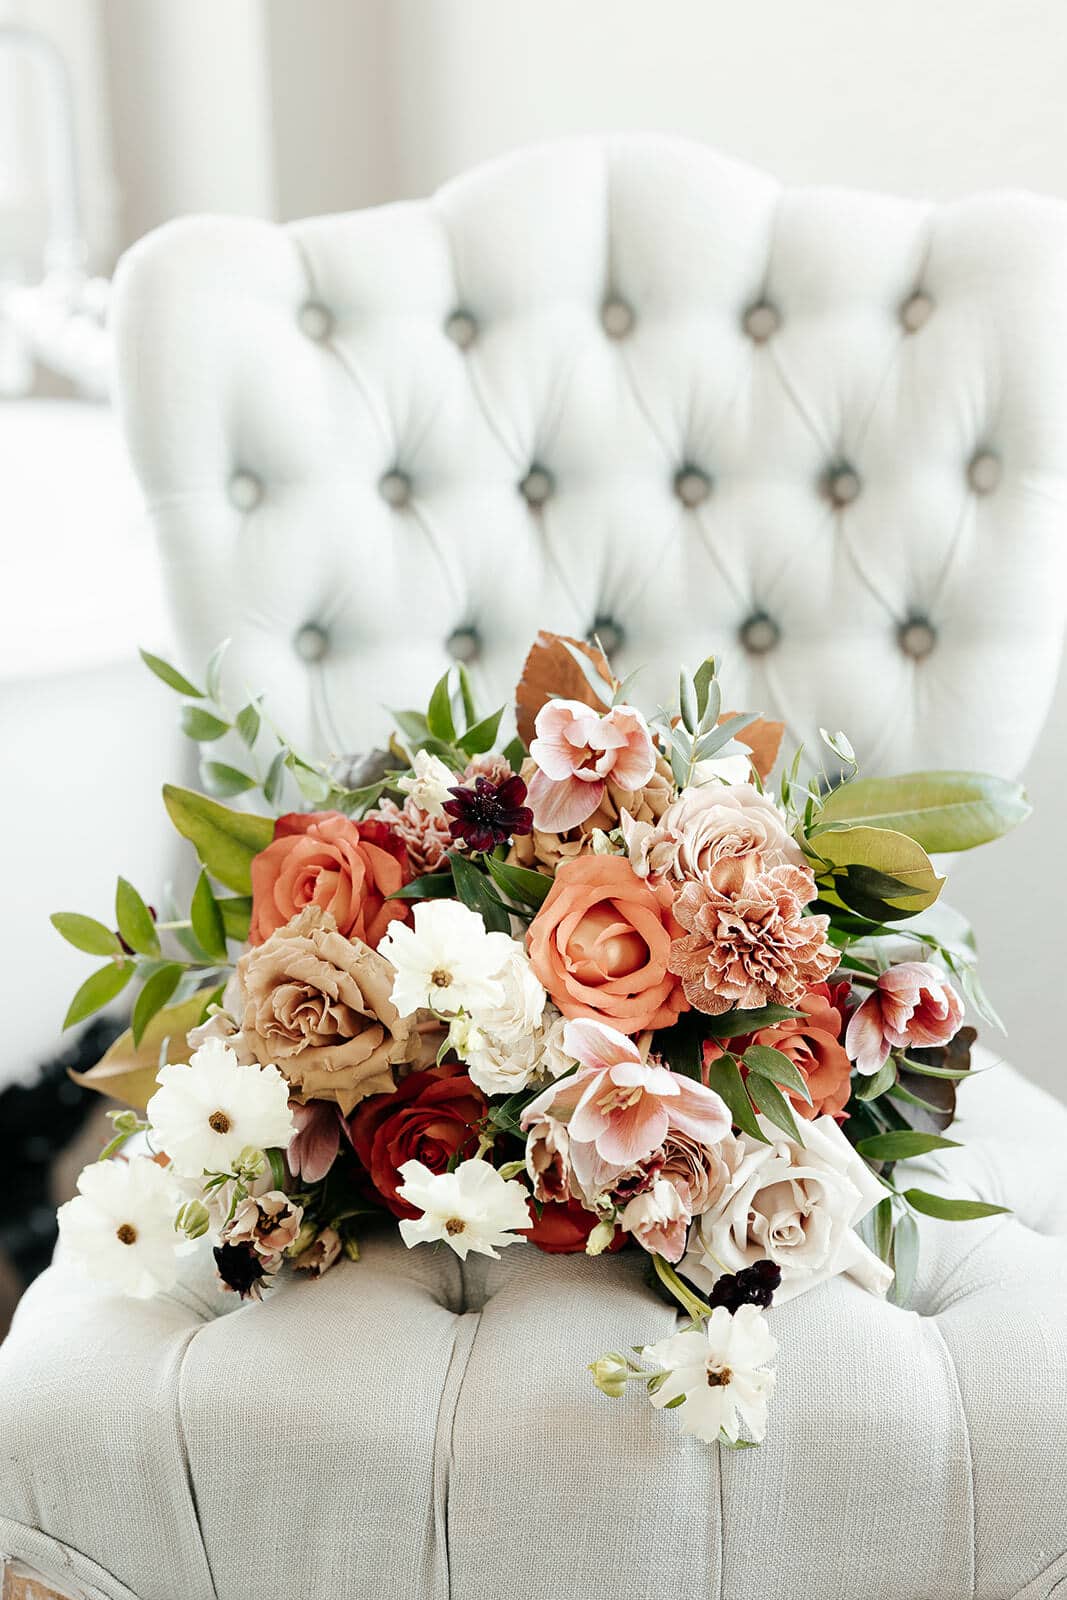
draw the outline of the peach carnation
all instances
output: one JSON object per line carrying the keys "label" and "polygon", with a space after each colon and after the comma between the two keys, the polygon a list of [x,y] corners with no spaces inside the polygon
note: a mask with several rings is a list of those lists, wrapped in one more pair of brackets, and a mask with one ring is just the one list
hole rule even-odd
{"label": "peach carnation", "polygon": [[804,916],[804,909],[818,894],[811,870],[785,864],[751,875],[734,896],[727,896],[701,880],[686,883],[674,901],[674,917],[688,932],[672,942],[669,969],[680,977],[689,1003],[706,1014],[718,1015],[734,1007],[753,1009],[772,1003],[791,1005],[810,987],[828,977],[840,959],[826,939],[827,915]]}
{"label": "peach carnation", "polygon": [[374,819],[385,824],[404,845],[414,875],[419,876],[437,871],[452,845],[448,816],[435,815],[423,809],[409,796],[402,806],[385,796],[366,820]]}

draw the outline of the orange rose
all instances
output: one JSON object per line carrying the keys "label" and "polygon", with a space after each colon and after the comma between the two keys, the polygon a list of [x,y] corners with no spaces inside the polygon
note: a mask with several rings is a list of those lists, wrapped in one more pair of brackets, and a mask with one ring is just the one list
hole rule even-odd
{"label": "orange rose", "polygon": [[557,871],[553,886],[529,927],[527,939],[532,968],[560,1011],[567,1017],[599,1020],[628,1035],[672,1025],[687,1006],[679,980],[668,971],[671,943],[676,931],[671,909],[674,891],[665,881],[653,885],[639,878],[624,857],[591,855],[564,862]]}
{"label": "orange rose", "polygon": [[276,821],[273,842],[251,861],[252,903],[250,943],[259,945],[311,903],[332,914],[340,934],[376,948],[392,919],[410,919],[410,909],[402,902],[390,902],[387,897],[403,886],[409,874],[403,845],[381,821],[354,822],[335,812],[284,815]]}
{"label": "orange rose", "polygon": [[[840,1119],[850,1095],[851,1064],[841,1041],[844,1001],[848,985],[819,983],[808,990],[795,1004],[806,1014],[757,1031],[748,1038],[729,1041],[733,1052],[741,1052],[751,1043],[776,1049],[787,1056],[805,1080],[812,1100],[811,1106],[798,1094],[785,1090],[795,1112],[810,1120],[824,1114]],[[704,1047],[705,1068],[723,1053],[723,1047],[710,1040]]]}

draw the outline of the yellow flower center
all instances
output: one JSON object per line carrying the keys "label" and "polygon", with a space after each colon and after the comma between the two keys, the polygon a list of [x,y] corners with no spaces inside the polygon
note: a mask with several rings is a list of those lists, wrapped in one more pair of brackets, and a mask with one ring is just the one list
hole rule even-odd
{"label": "yellow flower center", "polygon": [[121,1243],[128,1246],[133,1245],[136,1241],[138,1236],[136,1228],[128,1222],[124,1222],[116,1229],[116,1236]]}
{"label": "yellow flower center", "polygon": [[210,1116],[208,1120],[210,1128],[218,1134],[224,1134],[229,1132],[232,1125],[229,1117],[223,1110],[216,1110]]}
{"label": "yellow flower center", "polygon": [[447,988],[452,984],[453,978],[451,973],[444,969],[436,969],[431,976],[431,983],[434,987],[441,988]]}

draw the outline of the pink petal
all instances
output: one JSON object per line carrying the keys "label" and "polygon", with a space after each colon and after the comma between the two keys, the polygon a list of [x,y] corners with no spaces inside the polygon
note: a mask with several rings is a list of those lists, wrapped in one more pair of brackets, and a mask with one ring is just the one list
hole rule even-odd
{"label": "pink petal", "polygon": [[613,1116],[609,1128],[599,1136],[596,1142],[598,1153],[607,1161],[622,1165],[629,1166],[645,1158],[662,1144],[668,1130],[668,1115],[660,1101],[652,1096],[643,1096],[642,1100],[623,1113]]}
{"label": "pink petal", "polygon": [[708,1145],[720,1142],[730,1130],[732,1123],[731,1115],[718,1093],[692,1080],[679,1079],[679,1098],[668,1106],[668,1114],[672,1125],[694,1138],[701,1144]]}
{"label": "pink petal", "polygon": [[561,782],[554,781],[539,769],[530,779],[527,797],[533,815],[534,827],[543,832],[562,833],[581,824],[597,810],[603,796],[605,786],[602,781],[586,782],[572,776]]}
{"label": "pink petal", "polygon": [[881,1006],[877,994],[872,994],[860,1006],[849,1021],[845,1039],[846,1052],[861,1073],[870,1076],[879,1071],[889,1057],[889,1046],[883,1035]]}
{"label": "pink petal", "polygon": [[608,1025],[591,1019],[578,1019],[566,1022],[563,1031],[563,1048],[566,1055],[571,1056],[586,1068],[603,1071],[625,1061],[641,1063],[640,1053],[634,1041]]}
{"label": "pink petal", "polygon": [[342,1119],[335,1104],[322,1101],[315,1101],[303,1106],[293,1102],[290,1107],[297,1127],[287,1149],[287,1162],[292,1173],[309,1183],[317,1183],[327,1175],[338,1155]]}
{"label": "pink petal", "polygon": [[626,1061],[618,1063],[610,1069],[610,1080],[619,1087],[642,1087],[647,1093],[662,1097],[674,1098],[681,1093],[679,1076],[666,1068],[653,1066],[639,1061],[635,1062]]}

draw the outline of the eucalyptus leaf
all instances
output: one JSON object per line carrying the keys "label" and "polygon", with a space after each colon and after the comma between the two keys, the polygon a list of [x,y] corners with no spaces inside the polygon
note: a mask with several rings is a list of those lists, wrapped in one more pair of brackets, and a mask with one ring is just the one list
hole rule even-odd
{"label": "eucalyptus leaf", "polygon": [[682,670],[679,676],[679,698],[681,719],[688,732],[692,735],[696,735],[698,729],[699,717],[695,686],[688,673]]}
{"label": "eucalyptus leaf", "polygon": [[63,1024],[64,1030],[84,1020],[110,1003],[126,986],[135,971],[135,964],[131,961],[109,963],[95,972],[80,986],[69,1005]]}
{"label": "eucalyptus leaf", "polygon": [[887,1132],[859,1141],[855,1147],[860,1155],[869,1161],[890,1162],[904,1160],[938,1150],[960,1147],[958,1141],[948,1139],[940,1135],[916,1130],[900,1130]]}
{"label": "eucalyptus leaf", "polygon": [[255,745],[261,725],[261,717],[259,708],[255,701],[251,701],[242,708],[235,720],[235,725],[240,738],[250,750]]}
{"label": "eucalyptus leaf", "polygon": [[117,955],[121,948],[118,938],[114,932],[96,919],[73,912],[59,912],[51,914],[50,922],[67,942],[85,953],[102,956]]}
{"label": "eucalyptus leaf", "polygon": [[199,743],[211,743],[223,737],[230,729],[229,723],[200,706],[189,704],[183,706],[180,719],[181,731],[189,738]]}
{"label": "eucalyptus leaf", "polygon": [[166,784],[163,794],[167,810],[177,831],[194,845],[201,863],[216,880],[239,895],[251,894],[250,866],[252,859],[273,841],[274,824],[271,819],[232,810],[194,791]]}
{"label": "eucalyptus leaf", "polygon": [[216,648],[209,660],[206,671],[206,679],[209,696],[217,702],[221,688],[221,673],[222,665],[230,644],[230,638],[225,638]]}
{"label": "eucalyptus leaf", "polygon": [[290,753],[287,747],[283,745],[272,758],[262,787],[265,798],[270,806],[276,806],[283,791],[287,759]]}
{"label": "eucalyptus leaf", "polygon": [[290,749],[285,758],[285,766],[293,776],[301,795],[312,804],[321,804],[327,800],[332,790],[332,785],[330,779],[299,757]]}
{"label": "eucalyptus leaf", "polygon": [[955,1199],[930,1193],[919,1188],[910,1188],[904,1192],[904,1198],[914,1210],[938,1219],[959,1221],[980,1219],[1000,1214],[1009,1214],[1010,1208],[968,1199]]}
{"label": "eucalyptus leaf", "polygon": [[139,893],[126,879],[121,877],[117,880],[115,907],[118,930],[122,938],[131,949],[139,954],[151,957],[160,954],[160,942],[152,915]]}
{"label": "eucalyptus leaf", "polygon": [[131,1029],[134,1046],[140,1044],[147,1025],[171,998],[185,970],[179,962],[164,963],[154,971],[144,984],[134,1004],[131,1020]]}
{"label": "eucalyptus leaf", "polygon": [[225,763],[214,761],[202,761],[200,765],[201,780],[210,793],[221,798],[225,798],[246,792],[256,787],[256,780],[247,774]]}
{"label": "eucalyptus leaf", "polygon": [[143,662],[159,679],[179,694],[197,699],[205,698],[205,692],[198,688],[177,669],[163,659],[148,652],[142,648],[139,653]]}
{"label": "eucalyptus leaf", "polygon": [[710,758],[739,732],[757,720],[755,714],[742,713],[730,716],[699,738],[694,747],[694,758],[699,761]]}
{"label": "eucalyptus leaf", "polygon": [[585,652],[579,649],[568,639],[562,636],[557,636],[558,640],[575,662],[600,705],[606,709],[611,686],[600,673],[593,661]]}
{"label": "eucalyptus leaf", "polygon": [[190,915],[193,932],[201,947],[212,961],[225,961],[227,953],[225,928],[221,911],[210,884],[206,871],[202,869],[192,897]]}
{"label": "eucalyptus leaf", "polygon": [[845,783],[827,797],[819,820],[820,826],[861,823],[907,835],[929,852],[952,852],[970,849],[1001,836],[1027,818],[1031,809],[1021,784],[980,772],[930,771],[885,778],[864,778]]}

